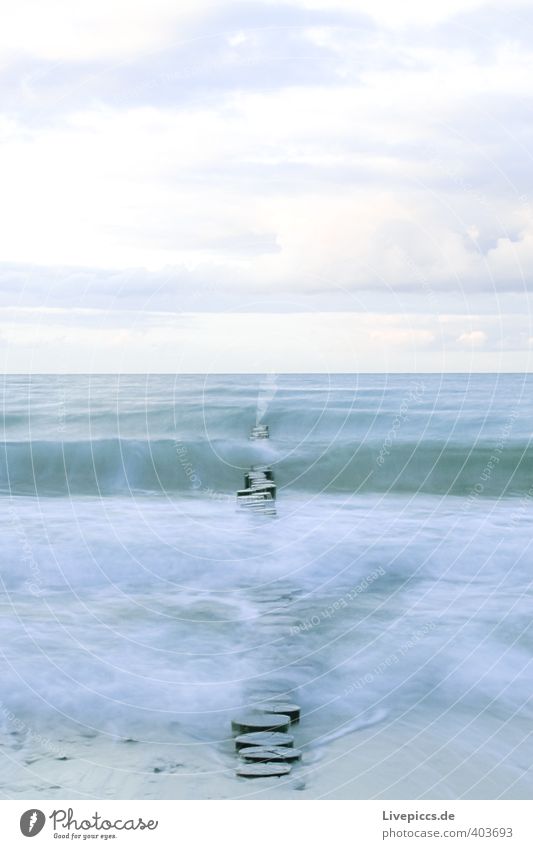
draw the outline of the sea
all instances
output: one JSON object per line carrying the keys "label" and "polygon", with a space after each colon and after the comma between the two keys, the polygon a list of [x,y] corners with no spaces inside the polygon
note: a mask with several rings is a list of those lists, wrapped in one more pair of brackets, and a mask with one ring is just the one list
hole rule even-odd
{"label": "sea", "polygon": [[[53,729],[68,727],[121,739],[169,743],[177,733],[214,751],[226,744],[232,716],[275,696],[302,705],[301,735],[309,750],[326,748],[332,741],[371,727],[432,729],[444,748],[460,736],[466,759],[481,750],[492,764],[511,764],[518,774],[531,776],[533,637],[532,597],[533,485],[533,376],[521,374],[272,374],[251,375],[9,375],[3,378],[0,465],[1,550],[0,725],[6,733],[54,734]],[[277,485],[276,515],[255,514],[237,507],[235,496],[248,469],[257,463],[272,467]],[[249,440],[252,426],[268,424],[269,440]]]}

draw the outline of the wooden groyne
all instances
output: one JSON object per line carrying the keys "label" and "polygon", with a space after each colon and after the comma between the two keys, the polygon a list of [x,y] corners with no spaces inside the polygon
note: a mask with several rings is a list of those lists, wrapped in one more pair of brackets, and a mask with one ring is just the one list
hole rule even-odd
{"label": "wooden groyne", "polygon": [[[300,709],[298,705],[274,698],[260,705],[253,710],[237,716],[231,721],[231,726],[237,754],[241,762],[236,771],[237,775],[244,778],[279,777],[289,774],[294,763],[300,760],[302,754],[300,749],[294,747],[294,737],[290,732],[300,719]],[[239,506],[257,512],[276,515],[276,484],[272,468],[267,465],[255,465],[244,475],[244,488],[237,491],[237,502]],[[269,425],[257,425],[251,430],[250,439],[255,440],[269,439]]]}
{"label": "wooden groyne", "polygon": [[290,774],[293,764],[301,759],[302,753],[300,749],[294,747],[294,736],[288,733],[300,721],[300,706],[291,703],[272,701],[233,719],[231,725],[237,754],[241,761],[236,771],[237,775],[244,778],[279,777]]}
{"label": "wooden groyne", "polygon": [[[244,477],[244,488],[237,491],[237,506],[259,513],[270,515],[276,515],[276,485],[272,469],[266,465],[253,465]],[[262,440],[269,439],[269,425],[257,425],[252,428],[250,439],[255,440]]]}

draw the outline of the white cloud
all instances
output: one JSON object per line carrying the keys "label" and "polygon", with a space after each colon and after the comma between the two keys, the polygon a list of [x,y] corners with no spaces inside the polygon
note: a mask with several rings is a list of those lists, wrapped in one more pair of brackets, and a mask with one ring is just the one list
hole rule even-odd
{"label": "white cloud", "polygon": [[[388,27],[400,27],[408,25],[430,25],[447,19],[455,14],[479,8],[486,4],[486,0],[441,0],[437,3],[429,3],[424,0],[404,0],[400,3],[394,0],[334,0],[297,0],[297,4],[306,9],[322,10],[327,9],[337,9],[350,13],[360,13],[368,15],[382,25]],[[267,0],[276,4],[279,0]]]}
{"label": "white cloud", "polygon": [[247,35],[241,30],[229,36],[227,40],[229,45],[232,47],[236,47],[246,42],[248,39]]}
{"label": "white cloud", "polygon": [[[191,28],[213,11],[223,12],[231,9],[231,3],[221,3],[217,0],[149,0],[74,0],[18,0],[3,11],[0,33],[0,55],[8,58],[21,54],[57,61],[118,60],[164,48],[187,36]],[[343,13],[365,15],[385,28],[433,25],[448,19],[458,13],[477,9],[485,5],[484,0],[442,0],[438,3],[428,3],[423,0],[373,0],[293,0],[293,5],[309,12]],[[281,0],[258,0],[256,7],[269,6],[275,16],[277,7],[283,9],[287,4]],[[506,7],[520,9],[526,0],[512,0]]]}
{"label": "white cloud", "polygon": [[[7,202],[0,209],[0,225],[4,239],[3,261],[118,268],[142,266],[153,270],[183,264],[192,267],[208,260],[244,273],[249,285],[315,288],[327,280],[342,287],[368,286],[405,287],[421,280],[438,287],[455,278],[462,287],[508,285],[527,276],[533,267],[533,225],[518,197],[495,203],[492,217],[484,198],[471,191],[461,176],[449,179],[432,152],[440,144],[438,131],[430,126],[431,109],[418,118],[422,102],[412,88],[397,87],[395,109],[384,78],[372,88],[290,89],[283,92],[233,94],[213,108],[154,109],[95,109],[72,115],[59,125],[31,129],[5,120],[0,175]],[[223,244],[237,243],[244,233],[271,233],[281,252],[250,259],[249,252],[227,251]],[[483,235],[482,217],[499,236],[486,255],[471,238],[472,232]],[[402,154],[402,145],[419,144],[420,155]],[[397,146],[384,154],[383,144],[391,136]],[[506,236],[519,222],[520,236]],[[436,96],[431,110],[438,115]]]}
{"label": "white cloud", "polygon": [[458,342],[467,346],[480,347],[486,344],[487,340],[487,335],[484,331],[478,330],[474,330],[465,332],[460,335],[457,340]]}
{"label": "white cloud", "polygon": [[[434,292],[452,291],[467,302],[484,292],[524,291],[533,282],[533,219],[528,203],[530,134],[520,99],[529,96],[533,51],[504,37],[481,59],[466,35],[458,45],[437,39],[438,27],[458,13],[482,8],[477,0],[438,3],[349,0],[294,0],[292,6],[268,0],[240,12],[229,4],[164,0],[105,3],[24,0],[10,9],[0,36],[0,52],[9,58],[34,57],[63,85],[75,63],[104,81],[95,95],[34,116],[23,97],[0,115],[1,261],[44,268],[43,279],[53,282],[54,270],[67,266],[117,273],[108,287],[138,289],[141,304],[145,270],[179,279],[175,295],[197,285],[202,310],[213,296],[238,295],[245,302],[271,295],[273,315],[309,296],[373,290],[384,320],[360,321],[353,332],[369,357],[385,357],[388,348],[412,365],[414,352],[435,357],[443,331],[447,358],[466,348],[481,356],[498,353],[499,337],[493,326],[434,322]],[[127,71],[115,100],[106,98],[106,67],[132,67],[131,87],[141,87],[146,68],[154,69],[167,48],[187,41],[189,66],[196,47],[204,52],[213,37],[228,51],[246,49],[246,64],[232,66],[226,85],[215,89],[219,66],[199,64],[207,76],[197,96],[186,76],[176,78],[161,101],[153,85],[153,102],[143,105],[128,95]],[[286,83],[293,68],[274,55],[255,66],[259,42],[252,24],[254,9],[263,28],[266,4],[274,26],[289,11],[302,21],[297,42],[313,82]],[[37,338],[49,352],[62,343],[97,347],[94,327],[75,338],[47,314]],[[101,331],[101,350],[113,348],[113,338],[143,351],[153,330],[141,323],[119,338],[111,328]],[[418,308],[430,318],[410,323],[386,320],[409,291],[419,292]],[[27,350],[28,332],[16,323],[4,336],[16,350]],[[376,24],[363,30],[341,14],[366,13]],[[327,63],[328,75],[319,85],[313,75],[317,58]],[[82,272],[69,276],[82,304],[85,292]],[[0,273],[2,304],[17,289]],[[285,352],[296,369],[304,354],[285,343]],[[59,285],[51,296],[64,305],[69,297]],[[185,350],[204,356],[191,339],[183,337]],[[212,336],[222,344],[224,334],[213,319]],[[515,350],[511,331],[504,337],[508,351]],[[518,23],[525,6],[513,1]],[[240,325],[225,317],[227,332]],[[340,363],[340,351],[323,337]]]}
{"label": "white cloud", "polygon": [[[179,314],[147,312],[141,317],[137,311],[110,314],[106,311],[73,309],[0,309],[0,355],[7,371],[64,371],[66,362],[70,371],[85,372],[112,370],[122,372],[280,372],[306,370],[319,372],[404,371],[438,371],[456,368],[465,348],[471,357],[470,368],[482,371],[488,357],[502,369],[520,370],[528,368],[530,353],[528,325],[523,316],[477,316],[478,330],[460,332],[474,318],[466,315],[431,316],[418,314],[388,315],[366,312],[262,313],[185,313]],[[506,351],[505,334],[517,340],[510,351]],[[476,349],[487,347],[482,360],[476,359]]]}
{"label": "white cloud", "polygon": [[60,62],[70,60],[77,61],[119,59],[166,47],[183,34],[179,29],[180,25],[189,25],[215,5],[213,0],[181,0],[177,3],[173,0],[113,0],[45,0],[19,0],[3,10],[0,32],[0,56],[9,57],[19,54],[28,55]]}

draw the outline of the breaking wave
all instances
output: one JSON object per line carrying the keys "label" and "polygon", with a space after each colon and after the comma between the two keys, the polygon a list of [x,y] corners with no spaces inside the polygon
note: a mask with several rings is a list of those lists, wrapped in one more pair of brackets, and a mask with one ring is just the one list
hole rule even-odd
{"label": "breaking wave", "polygon": [[50,496],[82,494],[106,496],[136,492],[187,494],[215,493],[232,495],[241,484],[243,470],[255,462],[266,462],[273,465],[279,487],[288,491],[353,493],[381,492],[446,494],[477,497],[502,497],[523,494],[530,490],[533,449],[529,442],[510,443],[503,447],[491,443],[471,445],[445,442],[402,442],[388,447],[379,441],[360,444],[337,441],[332,444],[316,441],[303,443],[297,449],[274,442],[260,446],[245,440],[185,441],[164,439],[148,440],[110,438],[78,441],[12,441],[3,443],[0,452],[0,489],[7,494]]}

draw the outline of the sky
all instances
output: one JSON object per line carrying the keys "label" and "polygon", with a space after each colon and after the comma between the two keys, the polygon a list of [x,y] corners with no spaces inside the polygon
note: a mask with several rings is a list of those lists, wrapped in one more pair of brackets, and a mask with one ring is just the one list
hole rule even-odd
{"label": "sky", "polygon": [[526,371],[532,365],[533,199],[532,137],[533,10],[530,1],[428,0],[253,0],[241,3],[218,0],[20,0],[3,8],[0,30],[0,352],[6,372],[187,372]]}

